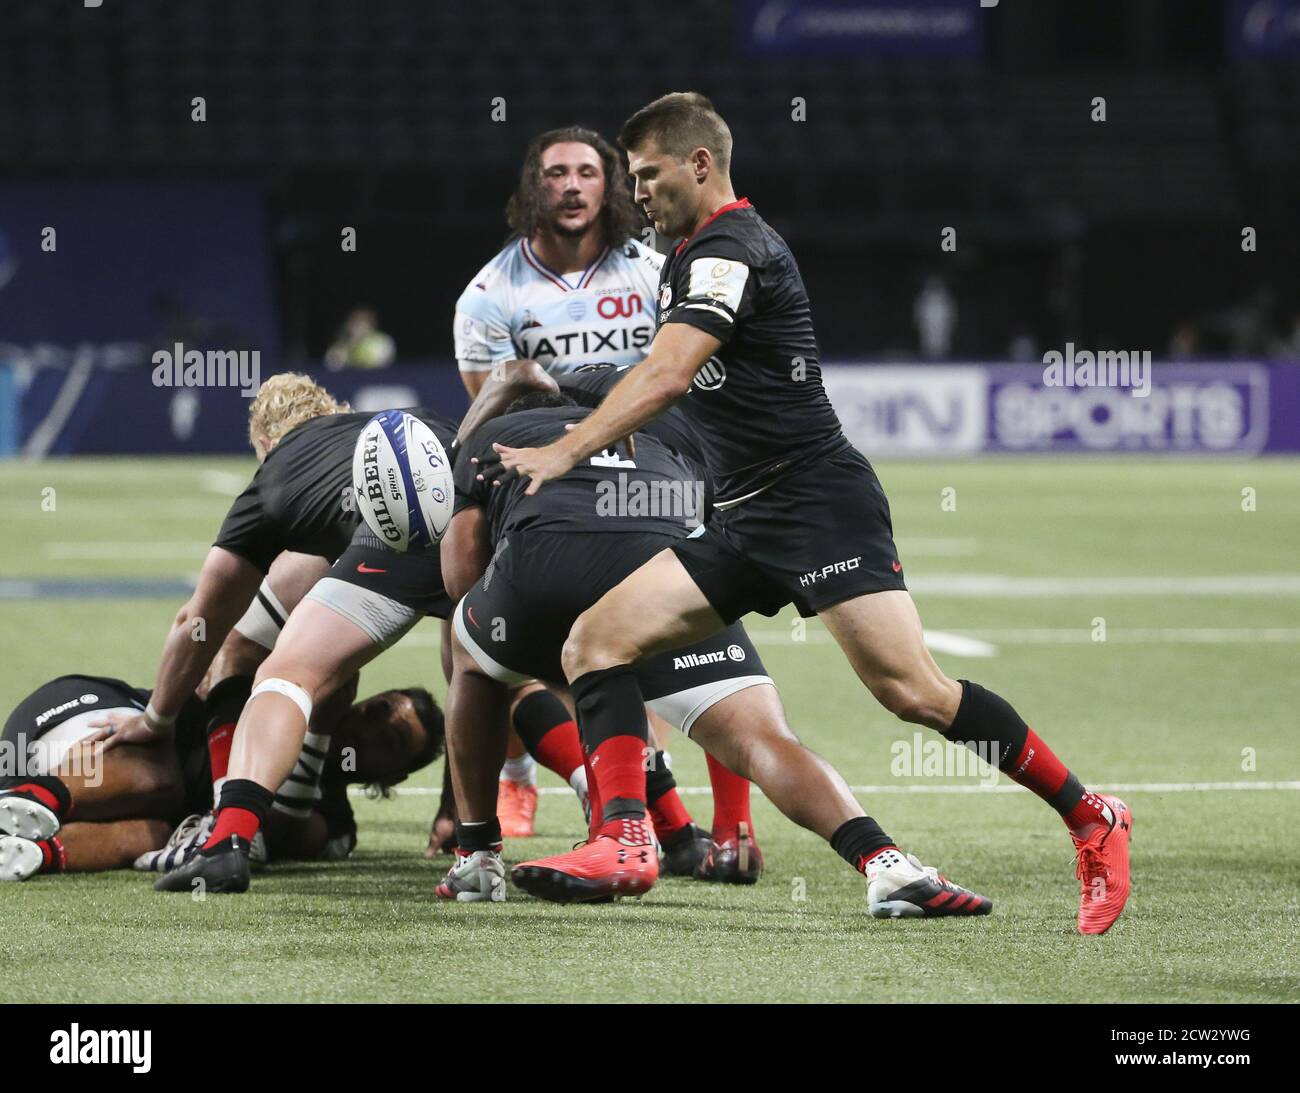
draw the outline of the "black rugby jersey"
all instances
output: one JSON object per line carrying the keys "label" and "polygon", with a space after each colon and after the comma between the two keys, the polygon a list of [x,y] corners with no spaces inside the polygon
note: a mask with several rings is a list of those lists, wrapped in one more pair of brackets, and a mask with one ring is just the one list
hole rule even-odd
{"label": "black rugby jersey", "polygon": [[[374,413],[363,412],[327,415],[311,419],[291,430],[270,452],[245,491],[232,504],[214,544],[241,556],[266,573],[278,553],[287,550],[321,556],[333,562],[347,547],[361,519],[352,498],[352,458],[357,438]],[[425,407],[407,411],[427,424],[450,454],[458,423]]]}
{"label": "black rugby jersey", "polygon": [[690,391],[679,403],[701,437],[720,506],[752,495],[795,466],[848,447],[837,416],[823,387],[809,301],[794,257],[783,240],[743,198],[718,210],[694,235],[682,241],[668,257],[661,272],[658,321],[690,323],[724,343],[695,376]]}
{"label": "black rugby jersey", "polygon": [[520,411],[484,422],[463,445],[455,466],[456,512],[475,504],[486,510],[492,542],[511,532],[526,528],[585,533],[642,531],[687,536],[703,521],[703,488],[692,468],[680,455],[646,433],[636,433],[634,458],[621,442],[613,449],[586,458],[560,478],[548,482],[533,496],[526,495],[527,481],[516,475],[508,475],[499,487],[476,479],[478,468],[470,459],[494,456],[493,442],[512,447],[542,447],[565,435],[565,424],[581,422],[591,411],[579,406]]}
{"label": "black rugby jersey", "polygon": [[[711,503],[713,492],[704,449],[698,434],[680,405],[674,405],[658,417],[647,423],[639,431],[655,438],[684,458],[704,484],[706,503]],[[586,366],[556,377],[560,389],[581,405],[592,409],[596,408],[634,365],[599,364]]]}

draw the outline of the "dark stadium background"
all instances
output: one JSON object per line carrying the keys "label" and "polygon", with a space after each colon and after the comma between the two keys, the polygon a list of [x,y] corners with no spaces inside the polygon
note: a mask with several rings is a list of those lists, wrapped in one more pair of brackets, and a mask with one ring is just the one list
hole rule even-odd
{"label": "dark stadium background", "polygon": [[[942,277],[959,310],[948,356],[962,360],[1034,359],[1065,342],[1194,358],[1286,358],[1300,355],[1300,6],[1290,0],[1005,0],[986,10],[978,0],[860,0],[614,5],[324,0],[106,0],[96,9],[75,0],[8,1],[0,37],[0,182],[49,196],[49,217],[88,211],[72,184],[109,180],[147,196],[146,183],[191,187],[205,225],[179,245],[146,231],[129,235],[130,264],[88,284],[37,270],[35,220],[13,221],[0,202],[0,359],[66,368],[78,345],[132,341],[169,345],[175,335],[263,349],[263,371],[317,364],[350,308],[373,305],[403,360],[449,370],[453,301],[507,235],[502,211],[530,135],[577,121],[612,135],[630,111],[666,90],[696,88],[711,96],[735,131],[735,184],[791,243],[810,290],[824,359],[911,361],[921,356],[912,306],[927,276]],[[964,13],[970,22],[956,41],[764,42],[759,27],[774,11],[802,9]],[[102,284],[138,281],[139,314],[89,323]],[[200,265],[226,240],[247,248],[194,291],[166,267]],[[90,243],[67,231],[60,249],[65,270]],[[940,230],[957,228],[957,252],[940,253]],[[357,228],[356,253],[339,249],[342,225]],[[193,96],[206,98],[207,121],[190,120]],[[1107,121],[1090,120],[1093,97],[1106,98]],[[1242,252],[1241,229],[1257,230],[1257,251]],[[791,120],[794,97],[806,100],[806,121]],[[239,209],[223,184],[245,182]],[[490,118],[499,97],[508,120]],[[5,288],[5,261],[18,269]]]}

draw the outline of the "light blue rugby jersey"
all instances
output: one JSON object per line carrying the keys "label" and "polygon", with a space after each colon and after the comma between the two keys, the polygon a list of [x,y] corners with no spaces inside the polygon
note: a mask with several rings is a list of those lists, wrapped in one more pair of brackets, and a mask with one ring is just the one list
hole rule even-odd
{"label": "light blue rugby jersey", "polygon": [[545,267],[526,240],[514,239],[476,274],[457,302],[454,323],[455,354],[461,371],[489,371],[493,364],[518,358],[535,359],[552,373],[564,373],[590,363],[636,364],[646,356],[655,331],[657,291],[663,256],[633,239],[605,249],[585,271],[563,274]]}

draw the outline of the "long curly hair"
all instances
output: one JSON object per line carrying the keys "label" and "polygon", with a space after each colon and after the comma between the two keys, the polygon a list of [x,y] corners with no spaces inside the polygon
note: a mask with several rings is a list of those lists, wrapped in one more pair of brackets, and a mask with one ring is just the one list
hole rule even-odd
{"label": "long curly hair", "polygon": [[571,126],[542,133],[531,141],[526,151],[519,183],[506,205],[506,219],[512,231],[510,238],[533,236],[547,221],[548,207],[542,183],[541,158],[546,149],[557,143],[574,142],[586,144],[596,151],[602,163],[605,181],[604,200],[600,215],[607,245],[617,245],[629,237],[636,237],[649,223],[634,203],[626,179],[625,162],[621,153],[597,132],[583,127]]}

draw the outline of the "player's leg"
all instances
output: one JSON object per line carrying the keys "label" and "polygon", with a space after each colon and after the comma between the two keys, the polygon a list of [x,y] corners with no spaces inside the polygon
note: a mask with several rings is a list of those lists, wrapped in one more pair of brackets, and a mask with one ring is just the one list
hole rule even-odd
{"label": "player's leg", "polygon": [[11,836],[0,836],[0,881],[22,880],[39,873],[63,873],[96,872],[128,868],[137,857],[163,844],[172,830],[170,822],[163,819],[124,819],[105,822],[72,822],[64,825],[56,836],[32,842]]}
{"label": "player's leg", "polygon": [[908,592],[897,590],[862,595],[822,609],[819,614],[861,679],[879,702],[902,720],[934,728],[948,739],[969,747],[1012,780],[1039,796],[1062,817],[1077,848],[1082,885],[1079,924],[1081,932],[1103,933],[1121,913],[1129,891],[1127,845],[1132,820],[1130,810],[1118,798],[1090,793],[1004,698],[969,680],[952,680],[942,672],[925,646],[920,618]]}
{"label": "player's leg", "polygon": [[[691,727],[691,736],[714,758],[754,782],[785,816],[824,838],[849,864],[868,879],[869,910],[875,917],[921,917],[985,915],[992,911],[992,902],[951,882],[899,850],[893,839],[865,812],[839,773],[826,761],[802,745],[789,728],[776,687],[768,681],[731,694],[702,711]],[[738,859],[756,850],[740,841],[732,851]],[[737,860],[734,866],[743,877],[748,863]]]}
{"label": "player's leg", "polygon": [[352,677],[385,647],[369,632],[324,603],[310,597],[299,604],[287,622],[275,649],[259,670],[252,691],[240,715],[231,746],[227,779],[222,788],[212,831],[200,852],[185,864],[160,878],[154,887],[166,891],[189,891],[192,881],[202,874],[210,892],[244,891],[248,884],[248,849],[274,804],[276,791],[293,771],[304,746],[314,705]]}
{"label": "player's leg", "polygon": [[671,549],[661,551],[604,595],[576,619],[562,650],[562,664],[575,704],[579,727],[596,775],[606,823],[645,816],[645,764],[649,730],[645,707],[633,664],[647,656],[698,641],[723,628],[723,622]]}

